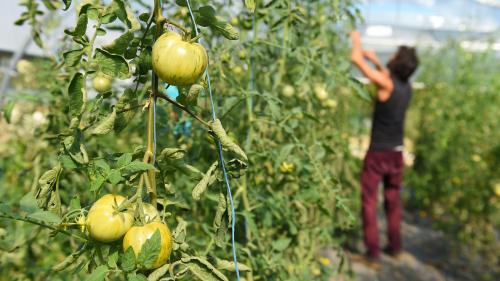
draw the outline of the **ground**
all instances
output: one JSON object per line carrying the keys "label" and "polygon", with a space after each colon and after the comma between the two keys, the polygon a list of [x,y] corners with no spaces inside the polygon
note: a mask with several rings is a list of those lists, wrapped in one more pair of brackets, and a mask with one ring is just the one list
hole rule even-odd
{"label": "ground", "polygon": [[[479,270],[481,264],[473,264],[462,255],[458,255],[452,246],[449,239],[446,235],[439,231],[432,229],[429,222],[422,220],[410,215],[405,214],[402,224],[402,232],[405,251],[397,259],[387,255],[383,255],[381,259],[381,266],[379,271],[375,271],[362,263],[356,262],[351,262],[351,274],[355,275],[355,280],[362,281],[461,281],[500,280],[500,276],[498,270],[495,274],[495,268],[486,274],[484,270]],[[336,252],[332,250],[324,250],[321,255],[325,256],[332,260],[332,265],[340,262],[336,256]],[[379,223],[381,234],[381,244],[386,245],[385,234],[385,220],[380,216]],[[330,277],[330,281],[347,281],[352,279],[345,276]],[[356,252],[361,252],[361,241],[358,241],[357,250],[351,251],[350,256],[356,255]],[[475,263],[481,263],[480,256]]]}

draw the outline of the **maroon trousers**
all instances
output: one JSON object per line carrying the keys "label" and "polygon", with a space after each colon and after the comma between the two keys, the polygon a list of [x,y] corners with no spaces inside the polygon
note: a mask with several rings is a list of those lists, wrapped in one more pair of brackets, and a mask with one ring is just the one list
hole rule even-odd
{"label": "maroon trousers", "polygon": [[402,246],[401,244],[400,227],[401,213],[400,190],[404,165],[403,160],[402,152],[389,150],[369,150],[365,156],[361,178],[362,193],[362,216],[363,222],[364,242],[367,249],[367,255],[377,259],[380,255],[379,237],[377,221],[377,196],[379,183],[383,180],[384,188],[384,207],[387,220],[389,247],[389,251],[400,251]]}

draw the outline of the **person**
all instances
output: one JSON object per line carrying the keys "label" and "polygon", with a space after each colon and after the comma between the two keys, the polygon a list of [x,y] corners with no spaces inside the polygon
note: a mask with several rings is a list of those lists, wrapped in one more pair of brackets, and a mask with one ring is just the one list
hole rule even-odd
{"label": "person", "polygon": [[[387,253],[396,256],[401,252],[402,248],[400,229],[401,212],[400,191],[404,166],[402,152],[405,115],[411,99],[412,91],[409,79],[418,67],[418,60],[415,49],[407,46],[400,46],[387,63],[387,68],[383,67],[379,60],[374,52],[362,49],[360,35],[356,30],[350,33],[352,44],[351,61],[377,88],[372,124],[370,145],[363,162],[361,177],[361,187],[362,215],[364,242],[367,251],[365,255],[366,260],[376,267],[381,254],[377,222],[377,196],[379,183],[382,181],[384,185],[384,208],[387,220],[389,245],[386,249]],[[367,61],[372,62],[375,68],[371,67]]]}

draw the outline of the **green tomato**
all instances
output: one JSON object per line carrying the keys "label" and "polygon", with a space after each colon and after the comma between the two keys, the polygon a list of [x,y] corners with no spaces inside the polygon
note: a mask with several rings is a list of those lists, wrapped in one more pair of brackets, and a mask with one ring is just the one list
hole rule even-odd
{"label": "green tomato", "polygon": [[29,61],[24,59],[20,59],[16,64],[16,68],[18,73],[23,74],[32,74],[35,70],[35,68],[33,64]]}
{"label": "green tomato", "polygon": [[333,109],[337,107],[337,101],[334,99],[328,98],[330,99],[328,99],[322,103],[326,107],[331,108]]}
{"label": "green tomato", "polygon": [[115,241],[122,237],[132,226],[134,220],[132,211],[128,210],[117,212],[116,208],[127,199],[124,196],[108,194],[102,197],[93,204],[88,213],[86,220],[86,227],[91,237],[96,240],[102,242],[110,242]]}
{"label": "green tomato", "polygon": [[94,89],[99,93],[103,93],[108,92],[111,88],[112,79],[108,76],[107,75],[99,74],[93,79],[92,84]]}
{"label": "green tomato", "polygon": [[238,55],[241,60],[245,60],[247,58],[247,54],[246,50],[240,50],[238,54]]}
{"label": "green tomato", "polygon": [[283,96],[289,98],[294,96],[295,92],[295,91],[294,87],[288,84],[287,84],[283,87],[282,92]]}
{"label": "green tomato", "polygon": [[158,256],[154,262],[148,269],[152,269],[157,268],[161,266],[166,263],[172,251],[173,244],[172,241],[172,235],[168,227],[164,223],[158,222],[153,222],[140,226],[135,226],[131,228],[125,235],[123,242],[123,250],[125,251],[131,246],[137,258],[139,255],[142,247],[146,240],[150,239],[157,230],[159,231],[161,240],[160,245],[160,251]]}
{"label": "green tomato", "polygon": [[234,66],[232,69],[233,73],[237,76],[238,76],[242,75],[244,70],[243,69],[241,66],[237,65],[238,66]]}
{"label": "green tomato", "polygon": [[180,34],[173,32],[167,32],[158,38],[153,46],[152,53],[152,64],[155,72],[159,78],[171,85],[180,86],[187,86],[196,82],[203,75],[208,63],[208,56],[204,47],[200,44],[183,41]]}
{"label": "green tomato", "polygon": [[323,84],[316,84],[314,87],[314,92],[317,99],[321,101],[325,101],[328,97],[328,94]]}

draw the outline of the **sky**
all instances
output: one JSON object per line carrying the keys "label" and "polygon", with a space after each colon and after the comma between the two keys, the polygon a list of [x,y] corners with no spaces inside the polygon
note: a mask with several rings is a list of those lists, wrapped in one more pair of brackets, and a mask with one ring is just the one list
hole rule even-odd
{"label": "sky", "polygon": [[[364,36],[374,47],[387,45],[391,47],[395,44],[420,42],[432,44],[437,40],[459,33],[468,33],[464,31],[472,31],[481,35],[491,36],[495,34],[499,39],[500,21],[500,0],[359,0],[359,7],[366,20]],[[19,6],[17,0],[0,0],[0,50],[17,50],[30,35],[30,28],[26,26],[14,26],[14,22],[23,11],[24,7]],[[50,33],[45,30],[48,35],[46,39],[47,43],[47,52],[54,52],[59,44],[65,26],[74,25],[74,6],[68,12],[60,12],[52,18],[61,18],[62,25]],[[387,26],[392,26],[391,35],[369,37],[365,29],[370,26],[375,26],[375,33],[382,31],[384,34],[384,25],[387,33]],[[39,49],[33,42],[28,49],[29,54],[43,55],[44,51]],[[115,36],[111,33],[104,38],[100,37],[101,41],[111,41]],[[497,6],[487,5],[483,2],[496,2]]]}

